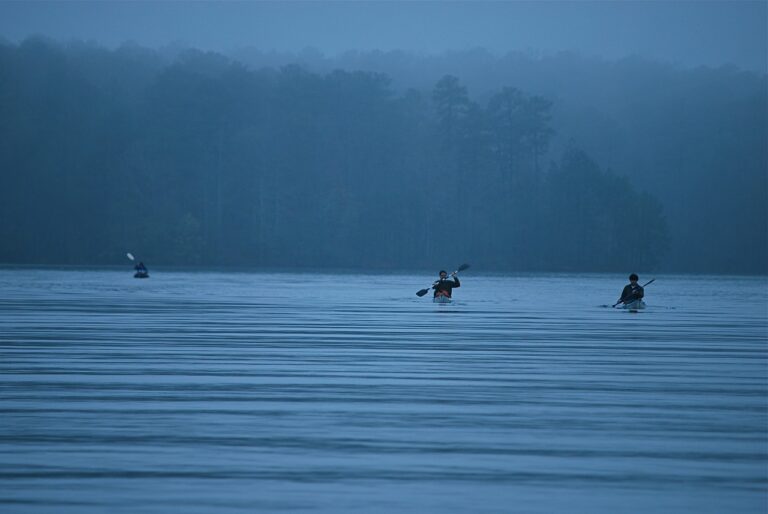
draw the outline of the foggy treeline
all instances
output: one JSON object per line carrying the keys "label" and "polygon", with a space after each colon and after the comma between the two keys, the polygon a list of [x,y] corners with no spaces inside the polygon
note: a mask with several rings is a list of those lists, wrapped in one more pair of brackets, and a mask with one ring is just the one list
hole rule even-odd
{"label": "foggy treeline", "polygon": [[[445,55],[438,61],[406,54],[350,54],[334,62],[314,53],[268,63],[270,55],[244,51],[234,57],[191,50],[167,53],[128,45],[114,51],[79,43],[61,45],[34,37],[18,45],[0,44],[0,261],[16,263],[116,263],[129,251],[151,264],[387,268],[446,267],[466,260],[490,270],[651,270],[731,272],[767,272],[765,77],[732,69],[684,70],[639,60],[607,63],[568,56],[546,59],[465,54]],[[482,59],[497,59],[485,69]]]}

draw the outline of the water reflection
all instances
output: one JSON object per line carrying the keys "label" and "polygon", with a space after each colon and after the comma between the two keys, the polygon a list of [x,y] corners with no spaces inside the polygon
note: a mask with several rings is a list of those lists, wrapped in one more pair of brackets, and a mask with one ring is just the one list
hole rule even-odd
{"label": "water reflection", "polygon": [[605,308],[622,287],[622,279],[603,275],[486,277],[467,274],[453,304],[437,305],[414,294],[425,280],[418,276],[158,272],[144,282],[114,271],[4,270],[0,276],[0,476],[6,486],[0,494],[3,512],[210,512],[292,510],[323,512],[763,512],[768,484],[766,449],[766,337],[768,296],[765,279],[721,277],[661,277],[647,290],[648,310],[636,314]]}

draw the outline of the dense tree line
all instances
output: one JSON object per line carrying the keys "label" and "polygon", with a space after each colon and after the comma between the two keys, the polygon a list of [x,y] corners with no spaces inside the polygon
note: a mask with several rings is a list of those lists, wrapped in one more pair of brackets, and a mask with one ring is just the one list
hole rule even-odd
{"label": "dense tree line", "polygon": [[485,98],[473,99],[457,76],[442,75],[429,90],[395,90],[385,74],[357,71],[311,72],[300,66],[252,69],[219,54],[185,51],[171,59],[150,50],[127,46],[114,51],[78,44],[63,46],[33,38],[19,45],[0,45],[0,171],[4,187],[0,193],[0,261],[15,263],[117,263],[128,249],[149,262],[166,264],[375,268],[436,267],[469,260],[491,270],[640,270],[658,267],[669,243],[661,203],[647,194],[638,192],[627,179],[603,169],[576,145],[565,146],[553,156],[552,99],[504,85]]}
{"label": "dense tree line", "polygon": [[349,52],[331,58],[311,49],[297,54],[283,54],[247,48],[235,52],[238,59],[252,67],[297,62],[318,73],[337,68],[365,69],[389,75],[396,90],[411,88],[429,90],[445,73],[459,76],[474,96],[484,102],[507,84],[552,99],[550,155],[554,159],[570,146],[578,145],[604,166],[629,179],[635,188],[652,193],[663,205],[669,229],[669,247],[662,264],[665,269],[684,272],[713,272],[768,273],[768,144],[768,79],[765,74],[741,70],[733,66],[688,68],[633,56],[611,62],[566,52],[542,56],[513,52],[498,56],[482,49],[421,55],[401,51],[379,52]]}

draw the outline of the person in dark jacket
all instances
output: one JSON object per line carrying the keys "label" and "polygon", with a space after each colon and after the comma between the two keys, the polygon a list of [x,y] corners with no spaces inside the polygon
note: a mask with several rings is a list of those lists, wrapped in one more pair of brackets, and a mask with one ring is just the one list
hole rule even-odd
{"label": "person in dark jacket", "polygon": [[446,271],[442,270],[439,273],[439,280],[434,283],[432,287],[434,290],[434,297],[445,296],[443,297],[451,298],[453,288],[457,288],[461,285],[456,272],[451,273],[452,279],[448,279],[448,275]]}
{"label": "person in dark jacket", "polygon": [[134,276],[148,276],[148,271],[146,267],[143,262],[139,262],[138,264],[134,266],[134,268],[136,272]]}
{"label": "person in dark jacket", "polygon": [[638,284],[639,277],[633,273],[629,276],[630,284],[625,286],[617,303],[623,303],[627,304],[640,299],[644,298],[644,288]]}

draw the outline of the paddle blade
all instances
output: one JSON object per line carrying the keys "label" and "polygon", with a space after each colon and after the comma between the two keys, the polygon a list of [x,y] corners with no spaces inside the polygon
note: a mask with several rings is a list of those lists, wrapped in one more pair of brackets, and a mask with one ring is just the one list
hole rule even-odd
{"label": "paddle blade", "polygon": [[128,258],[132,261],[136,260],[135,259],[133,255],[129,252],[126,254]]}
{"label": "paddle blade", "polygon": [[463,271],[469,268],[470,266],[470,265],[466,263],[459,266],[457,271]]}
{"label": "paddle blade", "polygon": [[422,297],[428,293],[429,291],[429,289],[421,289],[423,290],[419,290],[416,294],[417,296]]}

